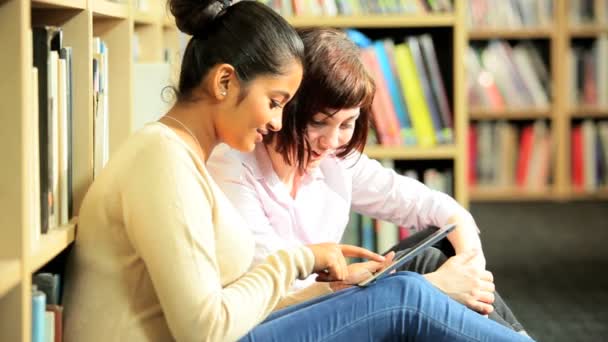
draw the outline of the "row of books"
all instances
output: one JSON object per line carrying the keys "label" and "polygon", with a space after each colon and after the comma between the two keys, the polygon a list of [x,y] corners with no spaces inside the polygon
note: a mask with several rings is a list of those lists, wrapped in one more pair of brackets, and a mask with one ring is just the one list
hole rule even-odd
{"label": "row of books", "polygon": [[467,3],[467,24],[469,28],[502,28],[541,27],[547,26],[551,24],[553,16],[553,0],[469,0]]}
{"label": "row of books", "polygon": [[[393,223],[379,220],[353,212],[351,212],[350,219],[343,236],[342,243],[361,246],[367,249],[381,253],[385,252],[400,241],[419,229],[424,227],[409,227],[399,226]],[[451,170],[441,172],[436,169],[426,169],[423,173],[423,181],[428,186],[442,192],[451,193],[452,180],[451,182],[452,175]],[[418,179],[417,171],[411,170],[397,171],[406,176]],[[392,166],[392,161],[382,161],[388,167]],[[444,180],[438,183],[438,178],[444,178]],[[445,191],[447,187],[451,187],[449,191]],[[435,187],[439,185],[441,189]]]}
{"label": "row of books", "polygon": [[[32,168],[40,170],[37,178],[31,184],[37,184],[32,191],[36,193],[40,203],[30,205],[36,212],[40,207],[40,212],[35,214],[40,217],[40,224],[35,224],[33,228],[34,237],[32,241],[37,241],[40,234],[45,234],[51,229],[67,224],[73,213],[72,197],[73,193],[72,178],[73,140],[73,95],[79,90],[73,88],[72,48],[63,46],[63,32],[60,27],[50,26],[40,26],[32,29],[33,47],[32,93],[37,94],[32,109],[37,131],[31,135],[36,141],[36,149],[27,153],[33,157],[28,162]],[[92,48],[93,55],[92,66],[93,85],[94,161],[94,174],[98,173],[105,164],[109,156],[108,52],[108,48],[104,42],[95,36]]]}
{"label": "row of books", "polygon": [[551,172],[552,152],[550,131],[547,123],[543,120],[538,120],[533,123],[527,124],[517,127],[513,122],[502,121],[483,121],[469,125],[468,164],[468,183],[473,186],[477,185],[509,188],[516,187],[528,190],[541,190],[548,186],[551,180]]}
{"label": "row of books", "polygon": [[109,81],[109,60],[108,54],[109,52],[107,44],[98,37],[94,37],[92,50],[93,52],[92,68],[93,82],[93,94],[94,154],[94,164],[93,175],[96,176],[106,164],[109,158],[109,93],[108,89]]}
{"label": "row of books", "polygon": [[390,39],[371,41],[357,31],[349,30],[349,34],[361,47],[361,59],[376,83],[376,93],[372,106],[374,113],[373,119],[379,144],[387,146],[400,146],[398,145],[429,147],[438,144],[453,144],[453,129],[452,114],[438,62],[432,37],[428,34],[406,37],[404,41],[396,44]]}
{"label": "row of books", "polygon": [[506,41],[498,40],[492,40],[483,48],[468,47],[466,59],[467,79],[467,91],[468,101],[471,106],[483,107],[493,109],[502,109],[506,107],[535,107],[541,108],[549,106],[551,82],[547,66],[543,60],[538,50],[532,43],[524,41],[512,46]]}
{"label": "row of books", "polygon": [[573,188],[578,191],[593,192],[599,188],[608,186],[608,120],[595,121],[590,119],[587,119],[579,123],[574,124],[571,131],[571,180]]}
{"label": "row of books", "polygon": [[46,273],[38,273],[33,276],[31,303],[32,307],[31,342],[61,342],[63,339],[63,308],[61,305],[61,298],[60,277],[58,274]]}
{"label": "row of books", "polygon": [[296,16],[346,16],[376,14],[393,14],[397,15],[404,14],[421,14],[435,12],[448,12],[453,10],[452,0],[259,0],[275,10],[282,15],[287,17]]}
{"label": "row of books", "polygon": [[608,3],[603,2],[603,8],[596,8],[595,4],[601,5],[602,3],[595,0],[569,0],[569,17],[570,23],[575,24],[586,24],[593,23],[598,17],[602,16],[601,10],[605,11],[603,14],[604,18],[608,18]]}
{"label": "row of books", "polygon": [[579,45],[573,46],[570,51],[569,67],[570,75],[570,104],[576,104],[608,106],[608,34],[603,34],[594,40],[589,48]]}
{"label": "row of books", "polygon": [[36,140],[34,151],[29,151],[32,157],[28,162],[32,168],[39,170],[38,177],[32,181],[32,191],[38,195],[39,203],[32,203],[31,208],[40,208],[40,212],[33,214],[40,217],[40,225],[34,224],[33,241],[37,241],[40,234],[67,223],[72,214],[72,136],[73,96],[72,49],[63,45],[63,33],[60,28],[52,26],[41,26],[32,28],[33,47],[32,93],[36,95],[32,104],[32,117],[36,123],[33,128],[37,131],[32,134],[32,139]]}

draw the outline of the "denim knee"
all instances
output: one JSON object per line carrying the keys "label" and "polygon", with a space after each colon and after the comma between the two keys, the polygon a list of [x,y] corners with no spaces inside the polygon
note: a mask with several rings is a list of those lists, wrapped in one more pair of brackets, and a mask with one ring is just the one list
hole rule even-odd
{"label": "denim knee", "polygon": [[429,285],[428,281],[421,275],[417,273],[408,271],[400,271],[388,276],[381,281],[385,284],[383,286],[394,288],[396,290],[410,290],[427,288]]}

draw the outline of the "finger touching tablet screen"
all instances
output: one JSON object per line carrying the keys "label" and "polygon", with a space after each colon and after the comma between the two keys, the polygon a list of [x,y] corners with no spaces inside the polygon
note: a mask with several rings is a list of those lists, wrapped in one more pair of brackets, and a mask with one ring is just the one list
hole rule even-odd
{"label": "finger touching tablet screen", "polygon": [[394,270],[395,270],[409,261],[429,247],[430,247],[445,237],[456,228],[456,224],[449,224],[439,229],[418,243],[410,249],[398,252],[395,256],[393,261],[390,265],[366,279],[358,284],[358,286],[364,287],[389,274]]}

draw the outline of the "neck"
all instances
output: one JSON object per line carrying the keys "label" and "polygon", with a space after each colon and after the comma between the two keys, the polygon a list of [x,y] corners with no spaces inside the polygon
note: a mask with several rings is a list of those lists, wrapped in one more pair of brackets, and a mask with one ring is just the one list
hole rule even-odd
{"label": "neck", "polygon": [[193,103],[179,104],[174,105],[166,115],[178,121],[188,128],[187,130],[178,123],[173,120],[163,117],[160,121],[176,130],[181,138],[185,141],[192,147],[194,151],[200,152],[200,157],[206,162],[215,146],[219,143],[215,130],[213,116],[212,114],[214,110],[211,106],[201,101]]}
{"label": "neck", "polygon": [[297,191],[297,188],[303,175],[302,174],[297,167],[290,165],[284,160],[283,156],[276,151],[274,143],[268,144],[270,145],[265,145],[266,151],[267,151],[273,167],[273,169],[277,175],[280,181],[286,185],[290,191],[290,192],[294,198]]}

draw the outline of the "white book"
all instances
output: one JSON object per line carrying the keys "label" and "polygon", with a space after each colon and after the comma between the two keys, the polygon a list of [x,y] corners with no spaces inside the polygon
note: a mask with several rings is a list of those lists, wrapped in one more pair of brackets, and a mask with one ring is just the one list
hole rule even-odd
{"label": "white book", "polygon": [[44,341],[47,342],[54,342],[55,338],[55,316],[54,312],[50,311],[45,311],[44,317],[45,319],[45,328]]}
{"label": "white book", "polygon": [[59,193],[59,159],[57,154],[59,143],[59,128],[58,91],[58,63],[59,57],[57,51],[50,51],[49,58],[49,75],[48,79],[52,105],[49,124],[51,127],[52,132],[51,141],[51,147],[52,155],[50,155],[52,165],[51,174],[51,184],[52,202],[51,211],[49,214],[49,229],[56,228],[59,223],[58,201]]}
{"label": "white book", "polygon": [[608,121],[599,121],[597,127],[600,142],[602,146],[603,159],[603,171],[604,173],[602,177],[603,183],[604,186],[608,186]]}
{"label": "white book", "polygon": [[585,191],[592,192],[597,189],[597,169],[596,165],[597,163],[596,130],[596,126],[593,120],[589,119],[585,119],[582,124],[583,155],[584,186]]}
{"label": "white book", "polygon": [[29,158],[27,159],[29,176],[32,181],[26,182],[26,190],[30,197],[28,221],[28,225],[30,228],[30,245],[31,251],[37,250],[40,244],[41,230],[40,195],[40,160],[39,143],[38,139],[39,135],[39,101],[37,96],[39,89],[39,82],[38,69],[32,66],[31,73],[31,100],[31,112],[28,117],[26,131],[31,133],[25,136],[28,138],[28,154]]}
{"label": "white book", "polygon": [[58,144],[57,148],[58,170],[58,224],[61,225],[67,224],[69,220],[68,213],[68,137],[69,133],[68,124],[68,116],[67,69],[66,59],[58,59]]}
{"label": "white book", "polygon": [[536,74],[532,64],[526,52],[520,47],[516,46],[513,50],[513,55],[514,61],[527,87],[530,91],[535,106],[540,107],[545,107],[549,105],[548,97],[540,82],[539,76]]}

